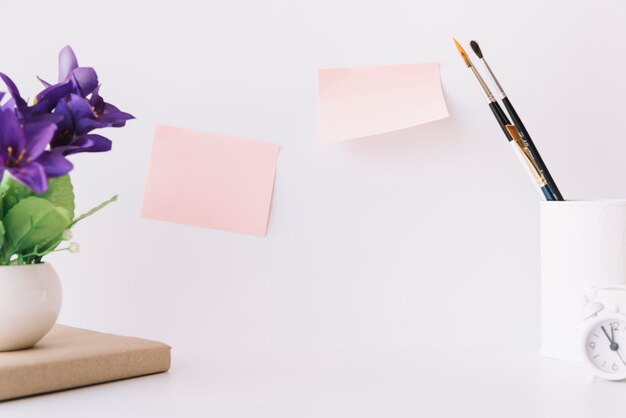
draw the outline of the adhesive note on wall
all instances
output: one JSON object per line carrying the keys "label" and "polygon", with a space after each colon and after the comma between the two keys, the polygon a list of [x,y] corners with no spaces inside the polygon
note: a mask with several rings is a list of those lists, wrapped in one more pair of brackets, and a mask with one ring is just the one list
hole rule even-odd
{"label": "adhesive note on wall", "polygon": [[259,236],[265,236],[270,211],[279,146],[274,144],[179,128],[157,125],[155,129],[148,175],[141,212],[143,217]]}
{"label": "adhesive note on wall", "polygon": [[424,63],[422,64],[394,65],[362,68],[335,68],[318,70],[318,89],[321,127],[321,137],[327,141],[339,141],[380,134],[411,127],[448,117],[448,111],[444,100],[440,76],[440,63]]}

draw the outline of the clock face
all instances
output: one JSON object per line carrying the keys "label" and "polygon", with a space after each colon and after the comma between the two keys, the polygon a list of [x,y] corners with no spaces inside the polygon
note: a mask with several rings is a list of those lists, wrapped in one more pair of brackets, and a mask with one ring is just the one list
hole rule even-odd
{"label": "clock face", "polygon": [[626,319],[611,317],[597,321],[588,331],[585,337],[585,349],[586,355],[589,361],[601,374],[608,376],[621,376],[626,375]]}

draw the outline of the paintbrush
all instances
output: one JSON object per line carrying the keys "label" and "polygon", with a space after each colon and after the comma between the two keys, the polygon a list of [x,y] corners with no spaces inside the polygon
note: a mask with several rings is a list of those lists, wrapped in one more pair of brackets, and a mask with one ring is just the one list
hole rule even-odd
{"label": "paintbrush", "polygon": [[[508,141],[512,142],[514,139],[506,125],[511,125],[511,124],[508,118],[493,95],[491,91],[477,70],[473,65],[467,54],[460,44],[453,38],[456,47],[463,60],[467,66],[472,72],[483,92],[490,108],[492,111],[498,123],[502,129]],[[548,188],[541,187],[542,192],[547,200],[556,200],[555,198]],[[524,161],[524,166],[528,171],[528,165]],[[515,150],[516,145],[512,144]],[[514,152],[519,156],[518,151]]]}
{"label": "paintbrush", "polygon": [[548,200],[554,200],[554,198],[545,179],[541,173],[535,161],[532,157],[528,149],[523,142],[518,130],[514,125],[509,124],[505,126],[512,139],[510,143],[521,162],[531,179],[534,181],[544,197]]}
{"label": "paintbrush", "polygon": [[512,139],[505,126],[511,123],[509,120],[482,77],[473,65],[467,54],[460,44],[453,38],[456,48],[467,66],[472,72],[475,78],[478,82],[495,117],[508,140],[511,141]]}
{"label": "paintbrush", "polygon": [[510,117],[518,131],[524,144],[528,149],[532,158],[546,182],[549,188],[556,200],[564,200],[558,188],[545,164],[542,159],[522,121],[510,101],[501,85],[485,59],[479,45],[476,41],[471,41],[470,45],[475,54],[483,63],[500,94],[503,103]]}

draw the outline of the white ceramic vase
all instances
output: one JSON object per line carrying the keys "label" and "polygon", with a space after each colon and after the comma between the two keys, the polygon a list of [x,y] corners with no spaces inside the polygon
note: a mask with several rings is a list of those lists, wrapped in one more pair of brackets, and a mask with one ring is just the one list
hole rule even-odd
{"label": "white ceramic vase", "polygon": [[0,351],[10,351],[28,348],[33,346],[47,334],[56,322],[62,303],[62,290],[59,278],[54,268],[47,263],[40,264],[0,266]]}

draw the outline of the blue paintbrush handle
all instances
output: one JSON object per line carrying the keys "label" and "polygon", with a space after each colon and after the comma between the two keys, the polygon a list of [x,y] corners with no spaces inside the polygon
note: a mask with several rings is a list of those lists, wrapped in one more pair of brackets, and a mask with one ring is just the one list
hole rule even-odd
{"label": "blue paintbrush handle", "polygon": [[541,190],[543,194],[547,201],[553,201],[557,200],[550,190],[550,189],[548,185],[541,187]]}

